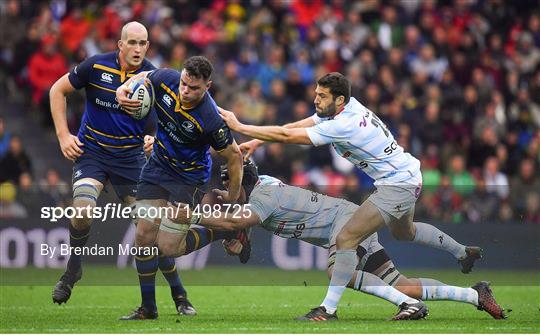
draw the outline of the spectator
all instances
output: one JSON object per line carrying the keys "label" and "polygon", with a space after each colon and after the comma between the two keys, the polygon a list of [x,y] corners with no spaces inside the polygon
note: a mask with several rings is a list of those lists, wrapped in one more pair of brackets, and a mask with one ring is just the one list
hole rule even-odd
{"label": "spectator", "polygon": [[34,54],[30,60],[28,65],[29,75],[29,80],[33,89],[32,100],[35,105],[40,107],[42,113],[42,117],[46,126],[52,126],[52,119],[50,115],[48,92],[54,82],[68,71],[65,58],[57,49],[57,42],[55,36],[47,35],[42,40],[41,50]]}
{"label": "spectator", "polygon": [[531,192],[526,194],[525,202],[526,204],[526,209],[524,217],[524,221],[527,223],[540,224],[540,195],[536,192]]}
{"label": "spectator", "polygon": [[58,172],[52,168],[47,170],[46,178],[40,182],[41,190],[46,194],[51,197],[54,203],[53,206],[57,206],[64,207],[69,205],[71,201],[71,191],[69,185],[64,181],[59,178]]}
{"label": "spectator", "polygon": [[479,178],[476,182],[476,186],[473,193],[469,199],[466,208],[466,214],[469,221],[475,223],[480,223],[485,222],[490,223],[490,221],[495,219],[498,210],[499,202],[496,196],[487,191],[485,182],[483,178]]}
{"label": "spectator", "polygon": [[22,146],[22,142],[18,136],[13,136],[10,141],[9,145],[9,149],[7,153],[0,161],[0,182],[10,181],[16,185],[19,181],[20,175],[25,172],[32,173],[32,164],[29,157]]}
{"label": "spectator", "polygon": [[63,46],[72,54],[73,54],[78,50],[88,34],[90,30],[90,24],[89,20],[84,17],[80,8],[74,8],[69,15],[65,17],[62,21],[60,25],[60,39]]}
{"label": "spectator", "polygon": [[451,181],[451,184],[458,194],[463,195],[467,195],[472,193],[475,188],[476,184],[474,179],[472,175],[465,169],[466,165],[465,159],[463,155],[457,154],[451,158],[448,174]]}
{"label": "spectator", "polygon": [[412,60],[410,65],[411,71],[415,73],[420,72],[428,75],[435,80],[440,81],[448,65],[448,61],[444,58],[436,58],[435,51],[432,45],[427,44],[423,46],[420,50],[420,55]]}
{"label": "spectator", "polygon": [[510,192],[509,189],[509,184],[507,176],[499,170],[499,162],[497,157],[489,157],[486,161],[484,167],[484,179],[486,184],[486,188],[487,192],[494,194],[501,200],[506,200],[508,197]]}
{"label": "spectator", "polygon": [[538,192],[540,189],[540,181],[535,170],[535,164],[533,159],[525,159],[520,162],[518,175],[512,178],[510,182],[510,202],[514,210],[518,216],[523,216],[525,213],[525,207],[524,195],[534,191]]}
{"label": "spectator", "polygon": [[17,191],[15,185],[10,182],[5,182],[0,184],[0,219],[24,219],[28,217],[27,210],[19,203],[15,201]]}

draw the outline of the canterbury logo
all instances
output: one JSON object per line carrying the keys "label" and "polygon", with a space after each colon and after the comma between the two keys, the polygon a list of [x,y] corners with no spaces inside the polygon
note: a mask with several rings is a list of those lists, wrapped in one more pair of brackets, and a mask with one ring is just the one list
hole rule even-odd
{"label": "canterbury logo", "polygon": [[170,95],[165,94],[162,99],[164,102],[168,107],[171,107],[172,103],[172,99]]}
{"label": "canterbury logo", "polygon": [[101,76],[101,81],[107,82],[108,83],[112,83],[113,79],[112,74],[106,73],[102,73]]}

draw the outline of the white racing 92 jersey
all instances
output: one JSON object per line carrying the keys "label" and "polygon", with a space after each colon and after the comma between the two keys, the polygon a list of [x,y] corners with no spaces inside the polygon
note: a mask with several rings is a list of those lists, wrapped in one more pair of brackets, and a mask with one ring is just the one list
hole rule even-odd
{"label": "white racing 92 jersey", "polygon": [[315,113],[312,117],[316,125],[306,129],[308,136],[315,146],[331,144],[338,154],[345,158],[358,167],[375,180],[375,185],[394,185],[402,183],[416,185],[421,182],[420,163],[416,158],[404,151],[402,147],[398,145],[393,136],[382,121],[372,112],[351,96],[349,103],[345,106],[344,110],[332,119],[320,118]]}
{"label": "white racing 92 jersey", "polygon": [[281,237],[288,238],[296,238],[315,245],[328,248],[331,240],[350,218],[358,206],[346,200],[335,198],[283,183],[278,179],[265,175],[261,175],[249,198],[250,207],[259,217],[261,221],[261,227]]}

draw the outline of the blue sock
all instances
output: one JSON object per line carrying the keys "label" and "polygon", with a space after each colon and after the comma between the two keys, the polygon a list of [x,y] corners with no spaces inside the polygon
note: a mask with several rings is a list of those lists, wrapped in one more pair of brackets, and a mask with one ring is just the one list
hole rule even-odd
{"label": "blue sock", "polygon": [[[81,230],[76,229],[72,224],[69,225],[70,239],[70,247],[81,247],[85,246],[88,239],[90,231],[90,227],[85,229]],[[81,255],[77,255],[74,253],[72,253],[69,258],[68,265],[68,269],[73,271],[77,271],[81,266]]]}
{"label": "blue sock", "polygon": [[158,259],[157,255],[152,255],[148,256],[135,256],[136,267],[138,272],[142,301],[142,305],[148,309],[153,310],[157,309],[155,297],[155,276],[158,269]]}
{"label": "blue sock", "polygon": [[236,235],[236,231],[228,231],[216,230],[205,228],[190,228],[186,236],[186,247],[184,255],[186,255],[194,251],[202,248],[212,242],[217,240],[228,239],[234,239]]}
{"label": "blue sock", "polygon": [[159,256],[158,259],[158,265],[163,275],[169,284],[171,291],[171,295],[174,299],[179,296],[183,296],[186,297],[187,293],[183,286],[180,278],[176,268],[175,259],[171,257],[167,257]]}

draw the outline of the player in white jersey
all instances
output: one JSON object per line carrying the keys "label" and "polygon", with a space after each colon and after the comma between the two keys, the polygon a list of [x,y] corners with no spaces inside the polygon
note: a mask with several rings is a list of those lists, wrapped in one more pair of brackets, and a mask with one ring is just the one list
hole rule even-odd
{"label": "player in white jersey", "polygon": [[[336,238],[336,259],[332,277],[326,297],[316,312],[326,317],[335,313],[338,303],[345,288],[354,274],[356,261],[356,248],[363,240],[386,224],[395,238],[399,240],[411,241],[445,250],[453,254],[462,265],[462,272],[466,273],[470,272],[475,260],[481,258],[481,249],[477,247],[467,247],[458,243],[449,236],[431,225],[413,221],[415,203],[421,191],[422,181],[419,161],[402,149],[397,143],[384,124],[376,115],[350,96],[350,83],[342,74],[334,72],[320,78],[317,83],[315,101],[316,115],[285,126],[254,126],[240,123],[232,112],[220,110],[222,116],[232,130],[260,140],[287,143],[316,145],[331,144],[337,152],[364,171],[375,180],[376,191],[363,203],[339,232]],[[251,141],[241,146],[245,151],[252,152],[262,141]],[[416,308],[412,307],[404,310],[414,313]]]}
{"label": "player in white jersey", "polygon": [[[215,229],[237,230],[258,226],[283,238],[295,238],[317,246],[329,249],[328,268],[328,275],[331,275],[335,259],[335,239],[339,232],[360,206],[348,201],[328,196],[308,190],[284,184],[278,179],[266,175],[258,176],[257,169],[253,163],[246,161],[244,167],[242,189],[239,202],[245,204],[242,211],[237,213],[220,213],[202,217],[200,224]],[[479,282],[471,288],[465,288],[450,286],[433,279],[419,278],[407,278],[399,272],[378,240],[377,232],[369,236],[355,248],[356,253],[355,272],[347,287],[380,297],[400,307],[400,311],[394,316],[395,320],[420,318],[428,314],[424,303],[416,299],[433,300],[451,300],[473,304],[481,310],[485,310],[494,318],[499,319],[505,317],[502,309],[496,302],[487,282]],[[325,321],[337,318],[337,313],[327,315],[301,316],[299,320]],[[232,241],[223,243],[231,254],[237,254],[242,248],[241,243]],[[402,303],[419,307],[418,313],[403,313]],[[221,168],[221,178],[226,187],[228,182],[228,173],[227,168],[224,164]],[[179,218],[187,218],[187,213],[179,213]]]}

